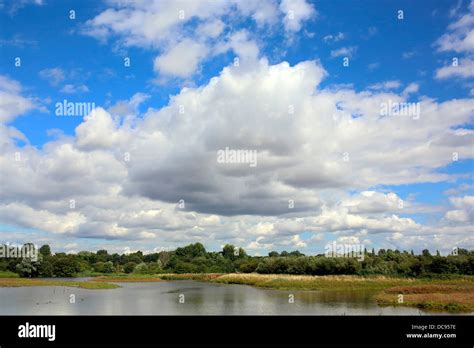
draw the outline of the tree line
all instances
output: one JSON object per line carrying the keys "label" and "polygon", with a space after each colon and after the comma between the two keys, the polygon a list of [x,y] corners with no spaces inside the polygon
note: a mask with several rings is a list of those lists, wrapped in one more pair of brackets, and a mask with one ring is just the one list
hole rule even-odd
{"label": "tree line", "polygon": [[[266,256],[250,256],[243,249],[227,244],[218,252],[208,252],[201,243],[195,243],[169,251],[145,254],[140,251],[126,254],[110,253],[106,250],[100,250],[96,252],[82,251],[76,254],[69,254],[58,252],[53,254],[49,245],[43,245],[37,251],[38,257],[10,257],[12,255],[23,255],[19,249],[17,253],[10,253],[8,257],[0,258],[0,272],[11,271],[22,277],[61,277],[90,276],[117,273],[152,274],[167,273],[230,273],[234,272],[272,274],[319,275],[384,275],[391,276],[424,277],[447,275],[474,275],[474,251],[458,248],[455,254],[441,256],[438,251],[434,256],[427,249],[416,255],[412,252],[387,249],[381,249],[376,252],[365,250],[363,260],[347,257],[328,257],[323,254],[312,256],[307,256],[298,251],[271,252]],[[34,244],[28,243],[19,248],[32,248]],[[2,244],[3,248],[10,247]]]}

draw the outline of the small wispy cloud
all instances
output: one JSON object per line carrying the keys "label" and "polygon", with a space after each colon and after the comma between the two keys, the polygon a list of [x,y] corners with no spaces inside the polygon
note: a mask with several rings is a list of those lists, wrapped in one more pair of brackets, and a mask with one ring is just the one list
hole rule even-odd
{"label": "small wispy cloud", "polygon": [[406,51],[408,52],[403,52],[402,57],[404,59],[409,59],[415,56],[418,53],[415,51]]}
{"label": "small wispy cloud", "polygon": [[32,40],[22,38],[22,36],[17,34],[18,35],[14,35],[11,39],[0,39],[0,46],[12,46],[21,48],[28,47],[30,48],[35,47],[35,49],[38,45],[38,41]]}
{"label": "small wispy cloud", "polygon": [[372,26],[366,29],[368,30],[361,36],[363,38],[361,39],[367,40],[374,36],[378,33],[378,31],[377,27]]}
{"label": "small wispy cloud", "polygon": [[68,84],[64,85],[60,91],[60,92],[69,94],[80,93],[85,93],[89,92],[89,90],[87,86],[83,84],[79,85]]}
{"label": "small wispy cloud", "polygon": [[56,86],[66,79],[65,72],[60,68],[47,68],[49,69],[44,69],[39,72],[39,76],[43,79],[48,81],[52,86]]}
{"label": "small wispy cloud", "polygon": [[327,43],[332,42],[337,42],[342,40],[345,38],[345,34],[341,32],[338,32],[338,33],[334,35],[330,34],[323,37],[323,41]]}
{"label": "small wispy cloud", "polygon": [[347,57],[351,58],[355,53],[357,51],[357,47],[355,46],[352,46],[348,47],[343,47],[339,49],[336,50],[332,50],[331,53],[330,52],[332,58],[343,56],[343,57]]}
{"label": "small wispy cloud", "polygon": [[[43,0],[19,0],[15,1],[11,1],[8,8],[8,6],[6,7],[7,11],[10,16],[11,16],[15,15],[17,11],[18,11],[24,7],[30,5],[34,5],[41,6],[45,3],[44,2]],[[0,6],[2,6],[4,1],[0,1]]]}
{"label": "small wispy cloud", "polygon": [[387,90],[396,89],[400,88],[401,84],[402,83],[398,80],[388,80],[390,81],[386,81],[374,84],[369,86],[368,88],[374,90]]}
{"label": "small wispy cloud", "polygon": [[419,84],[417,83],[411,83],[406,87],[405,88],[402,93],[403,96],[406,97],[411,94],[416,93],[419,91]]}
{"label": "small wispy cloud", "polygon": [[368,64],[367,68],[369,71],[373,71],[379,68],[380,67],[380,63],[379,62],[376,62]]}

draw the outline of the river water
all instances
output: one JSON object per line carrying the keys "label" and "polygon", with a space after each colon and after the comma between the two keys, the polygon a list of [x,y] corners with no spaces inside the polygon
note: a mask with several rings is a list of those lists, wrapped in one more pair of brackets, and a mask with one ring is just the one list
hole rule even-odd
{"label": "river water", "polygon": [[[103,290],[92,290],[60,286],[0,288],[0,315],[414,315],[433,314],[407,307],[380,307],[371,298],[371,293],[354,292],[285,291],[264,289],[243,285],[216,284],[192,281],[169,281],[167,282],[135,283],[119,283],[123,288]],[[76,303],[71,303],[72,294]]]}

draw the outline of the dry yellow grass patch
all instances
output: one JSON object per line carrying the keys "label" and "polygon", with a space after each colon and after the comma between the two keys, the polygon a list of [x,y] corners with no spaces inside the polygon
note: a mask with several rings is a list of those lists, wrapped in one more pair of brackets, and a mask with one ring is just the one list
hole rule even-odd
{"label": "dry yellow grass patch", "polygon": [[470,283],[462,283],[458,284],[428,284],[413,286],[404,286],[387,289],[381,293],[376,298],[377,302],[382,305],[390,305],[413,306],[425,309],[456,311],[474,311],[474,284]]}

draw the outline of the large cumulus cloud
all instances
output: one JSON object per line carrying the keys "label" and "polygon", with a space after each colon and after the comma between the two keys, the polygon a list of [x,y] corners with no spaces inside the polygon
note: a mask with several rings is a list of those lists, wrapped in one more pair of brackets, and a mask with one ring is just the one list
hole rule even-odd
{"label": "large cumulus cloud", "polygon": [[[474,102],[468,98],[441,102],[425,97],[420,98],[420,117],[381,115],[381,104],[390,102],[404,102],[408,96],[379,90],[358,91],[348,88],[320,88],[320,82],[329,74],[318,61],[307,61],[291,66],[285,62],[273,65],[262,59],[246,66],[229,66],[203,86],[183,89],[162,109],[149,109],[144,115],[120,115],[117,108],[109,110],[97,108],[77,127],[74,135],[50,142],[39,148],[28,145],[19,148],[11,138],[22,136],[14,128],[2,124],[1,138],[2,195],[0,199],[0,217],[3,222],[79,237],[142,240],[174,245],[189,241],[233,242],[256,249],[277,246],[306,247],[309,242],[302,239],[301,233],[313,233],[312,241],[319,242],[321,233],[358,234],[364,239],[376,234],[387,234],[389,243],[398,243],[401,236],[417,241],[448,233],[447,227],[464,238],[472,228],[465,212],[468,199],[451,201],[454,207],[438,225],[426,226],[398,212],[400,198],[394,193],[376,192],[380,186],[443,181],[451,177],[437,170],[453,162],[453,152],[462,160],[472,158],[473,131],[462,126],[472,121]],[[218,163],[217,152],[225,148],[257,151],[258,163],[254,168],[247,163]]]}

